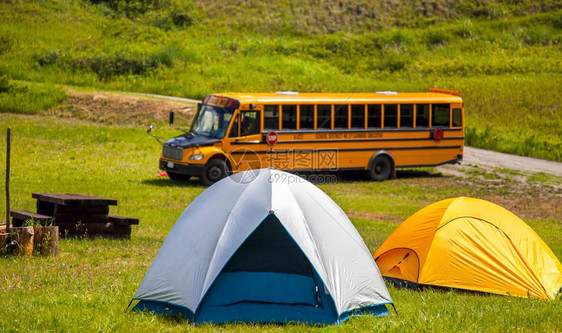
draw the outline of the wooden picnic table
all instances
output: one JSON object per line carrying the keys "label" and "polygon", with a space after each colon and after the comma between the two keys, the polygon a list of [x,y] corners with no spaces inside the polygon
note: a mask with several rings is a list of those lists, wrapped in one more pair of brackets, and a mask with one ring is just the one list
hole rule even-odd
{"label": "wooden picnic table", "polygon": [[112,236],[120,238],[126,238],[130,237],[131,231],[131,225],[139,223],[139,219],[109,214],[110,206],[116,206],[118,200],[94,196],[79,194],[41,193],[32,193],[32,197],[37,200],[37,213],[33,213],[25,211],[11,211],[14,226],[20,225],[28,219],[33,219],[42,224],[52,223],[59,226],[60,233],[64,236],[69,235],[95,236],[96,235]]}
{"label": "wooden picnic table", "polygon": [[56,205],[67,206],[80,206],[84,207],[89,206],[107,206],[111,205],[116,206],[117,204],[117,200],[94,196],[79,194],[69,194],[47,193],[32,193],[32,198],[38,199],[38,202],[46,202],[51,203]]}

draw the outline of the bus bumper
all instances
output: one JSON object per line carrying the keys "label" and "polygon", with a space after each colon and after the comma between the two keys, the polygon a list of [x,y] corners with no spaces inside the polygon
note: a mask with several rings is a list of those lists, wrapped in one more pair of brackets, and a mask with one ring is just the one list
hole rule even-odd
{"label": "bus bumper", "polygon": [[200,177],[203,173],[205,165],[201,164],[202,165],[196,164],[182,164],[174,162],[167,161],[161,159],[159,163],[159,168],[164,171],[168,172],[172,172],[177,174],[193,176],[194,177]]}

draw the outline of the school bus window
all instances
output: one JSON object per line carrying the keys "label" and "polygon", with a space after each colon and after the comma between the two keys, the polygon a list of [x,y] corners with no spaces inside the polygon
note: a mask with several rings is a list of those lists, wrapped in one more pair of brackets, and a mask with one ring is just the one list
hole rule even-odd
{"label": "school bus window", "polygon": [[334,128],[348,128],[348,105],[334,105]]}
{"label": "school bus window", "polygon": [[331,114],[332,106],[330,105],[317,105],[317,128],[320,129],[331,129]]}
{"label": "school bus window", "polygon": [[453,109],[453,113],[452,126],[455,127],[461,127],[462,125],[462,113],[461,109]]}
{"label": "school bus window", "polygon": [[245,136],[252,135],[260,133],[260,121],[259,112],[255,111],[241,111],[241,136]]}
{"label": "school bus window", "polygon": [[368,127],[371,128],[381,128],[381,109],[382,109],[380,104],[370,104],[372,105],[368,105]]}
{"label": "school bus window", "polygon": [[409,128],[413,127],[413,117],[414,119],[413,110],[413,104],[401,104],[400,107],[400,128],[405,128],[403,127]]}
{"label": "school bus window", "polygon": [[450,113],[450,105],[448,104],[433,104],[432,107],[432,127],[449,127]]}
{"label": "school bus window", "polygon": [[355,104],[351,105],[351,127],[354,128],[364,128],[365,126],[365,105],[361,104]]}
{"label": "school bus window", "polygon": [[279,105],[265,105],[264,108],[264,125],[265,129],[279,130]]}
{"label": "school bus window", "polygon": [[314,105],[300,105],[300,129],[314,129]]}
{"label": "school bus window", "polygon": [[387,104],[385,105],[384,106],[384,127],[387,128],[396,128],[397,126],[398,112],[398,108],[396,104]]}
{"label": "school bus window", "polygon": [[239,137],[239,116],[236,116],[234,119],[231,130],[229,134],[229,137]]}
{"label": "school bus window", "polygon": [[282,105],[282,129],[285,130],[295,130],[296,128],[297,112],[297,106],[295,105]]}
{"label": "school bus window", "polygon": [[429,127],[429,122],[430,118],[429,113],[429,104],[417,104],[416,107],[416,127]]}

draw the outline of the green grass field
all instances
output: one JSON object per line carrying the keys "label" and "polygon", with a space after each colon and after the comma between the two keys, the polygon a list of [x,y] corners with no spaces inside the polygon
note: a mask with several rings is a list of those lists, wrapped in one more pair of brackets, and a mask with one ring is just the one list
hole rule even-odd
{"label": "green grass field", "polygon": [[[107,126],[81,121],[33,115],[0,114],[0,128],[12,127],[12,208],[34,211],[36,201],[30,197],[32,192],[84,193],[118,199],[118,206],[112,208],[113,213],[140,218],[140,226],[134,226],[131,240],[109,240],[61,239],[59,258],[0,258],[0,332],[48,331],[201,331],[300,331],[307,330],[330,331],[370,331],[374,330],[403,331],[560,331],[562,318],[560,297],[553,302],[511,297],[473,295],[456,292],[416,292],[389,288],[399,314],[383,318],[360,317],[351,319],[339,327],[312,327],[301,325],[237,325],[192,327],[184,321],[154,315],[124,312],[168,232],[187,205],[205,189],[194,180],[181,186],[157,175],[158,144],[146,135],[143,127]],[[400,222],[419,209],[438,200],[456,196],[472,196],[515,205],[514,212],[524,218],[552,249],[558,258],[562,258],[562,212],[560,208],[560,188],[544,186],[547,181],[517,185],[512,180],[493,186],[475,175],[467,180],[442,176],[430,168],[399,173],[399,179],[383,182],[374,182],[346,175],[335,184],[320,185],[349,215],[372,253]],[[164,136],[171,136],[175,131],[159,127]],[[6,151],[2,148],[0,158],[4,160]],[[6,146],[3,134],[0,145]],[[5,210],[2,205],[0,212],[4,217]]]}

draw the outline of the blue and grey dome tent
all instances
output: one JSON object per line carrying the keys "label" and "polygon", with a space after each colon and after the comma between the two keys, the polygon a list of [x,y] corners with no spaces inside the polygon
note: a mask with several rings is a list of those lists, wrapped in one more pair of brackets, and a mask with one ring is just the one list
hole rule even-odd
{"label": "blue and grey dome tent", "polygon": [[336,324],[354,315],[366,314],[381,316],[388,314],[386,304],[393,304],[376,264],[361,237],[340,207],[317,187],[298,176],[270,169],[261,169],[238,173],[222,180],[207,189],[187,207],[170,232],[150,267],[133,299],[139,301],[132,310],[184,316],[195,323],[262,322],[299,322],[313,324]]}

